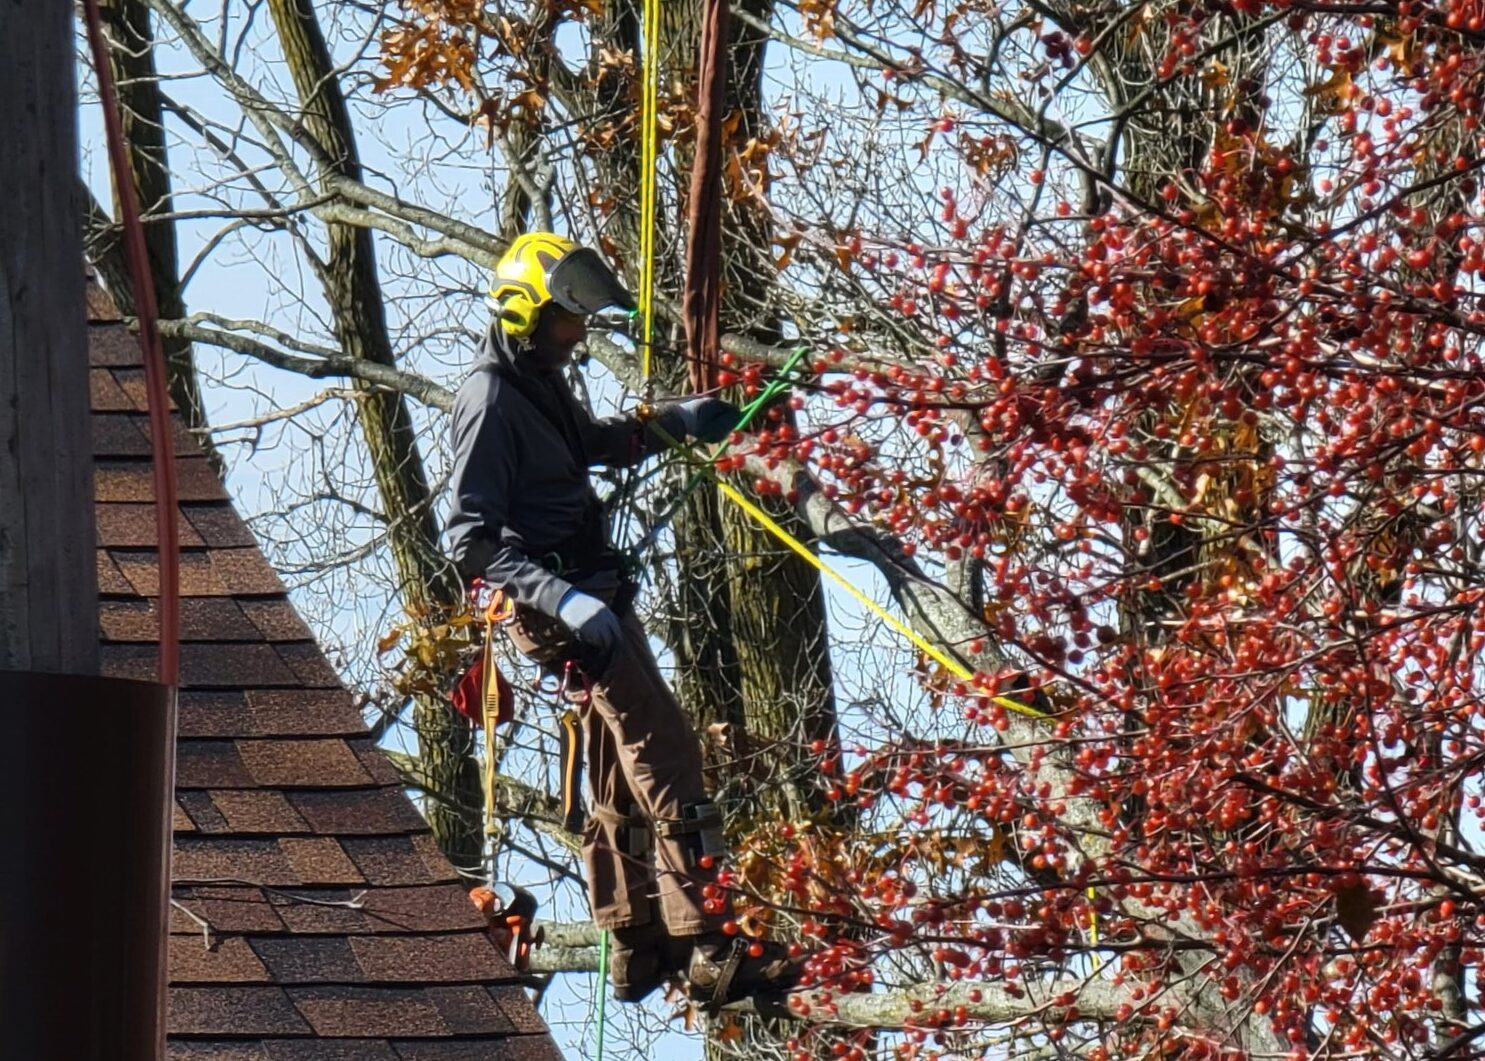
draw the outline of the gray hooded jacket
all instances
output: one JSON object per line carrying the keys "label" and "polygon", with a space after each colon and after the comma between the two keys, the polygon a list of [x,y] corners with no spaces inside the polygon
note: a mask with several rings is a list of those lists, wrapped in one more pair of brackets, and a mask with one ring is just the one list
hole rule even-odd
{"label": "gray hooded jacket", "polygon": [[[594,419],[572,394],[559,371],[537,372],[517,356],[513,342],[492,326],[481,349],[482,359],[457,393],[452,416],[454,463],[451,486],[452,504],[447,527],[452,557],[465,581],[481,576],[517,601],[555,618],[562,598],[575,582],[590,587],[605,569],[611,584],[618,566],[608,540],[607,517],[587,475],[590,466],[628,467],[663,449],[665,443],[634,416]],[[660,427],[676,438],[684,433],[674,410],[656,417]]]}

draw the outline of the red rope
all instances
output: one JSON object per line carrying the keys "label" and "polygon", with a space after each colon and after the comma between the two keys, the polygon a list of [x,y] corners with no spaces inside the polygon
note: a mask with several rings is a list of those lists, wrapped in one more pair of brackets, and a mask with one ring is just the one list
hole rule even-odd
{"label": "red rope", "polygon": [[705,0],[699,54],[695,154],[690,191],[689,243],[687,248],[682,310],[685,324],[689,373],[692,390],[705,391],[714,387],[719,359],[720,332],[719,315],[721,298],[722,146],[721,120],[724,103],[730,13],[727,0]]}
{"label": "red rope", "polygon": [[123,130],[102,27],[102,17],[97,0],[84,0],[86,26],[102,103],[110,162],[124,231],[124,242],[128,269],[134,291],[147,384],[159,566],[159,682],[171,687],[179,683],[179,579],[177,486],[163,349],[158,328],[158,309],[149,264],[136,189],[131,174]]}

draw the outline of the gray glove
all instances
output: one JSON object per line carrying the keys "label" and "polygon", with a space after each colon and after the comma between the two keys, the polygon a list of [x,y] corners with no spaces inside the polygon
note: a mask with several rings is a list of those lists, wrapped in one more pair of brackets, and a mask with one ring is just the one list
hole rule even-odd
{"label": "gray glove", "polygon": [[574,588],[565,593],[559,605],[557,618],[565,625],[585,644],[598,650],[605,657],[612,654],[618,645],[622,635],[622,629],[619,619],[603,601]]}
{"label": "gray glove", "polygon": [[686,434],[703,442],[714,443],[725,440],[741,419],[741,411],[729,402],[721,399],[709,397],[693,397],[680,402],[674,408]]}

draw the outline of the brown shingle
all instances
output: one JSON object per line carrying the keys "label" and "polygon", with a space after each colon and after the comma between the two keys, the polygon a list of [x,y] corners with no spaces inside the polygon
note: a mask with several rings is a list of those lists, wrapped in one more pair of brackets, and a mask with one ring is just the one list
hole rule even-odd
{"label": "brown shingle", "polygon": [[207,983],[266,983],[271,981],[268,971],[243,938],[235,936],[222,938],[214,935],[209,950],[202,936],[172,935],[169,940],[169,979],[172,984]]}
{"label": "brown shingle", "polygon": [[[211,926],[213,933],[233,933],[237,934],[281,932],[286,928],[268,897],[261,889],[253,887],[215,886],[178,886],[172,890],[175,901]],[[200,941],[201,927],[172,904],[170,927],[172,933],[192,935]]]}
{"label": "brown shingle", "polygon": [[254,722],[253,733],[264,736],[360,734],[366,732],[365,724],[349,693],[342,689],[312,690],[249,690],[246,694],[248,710]]}
{"label": "brown shingle", "polygon": [[154,680],[158,673],[158,649],[155,645],[105,644],[100,648],[100,673],[103,677],[147,681]]}
{"label": "brown shingle", "polygon": [[[207,553],[199,549],[179,553],[179,587],[182,596],[229,596],[229,591],[214,568]],[[115,549],[110,554],[128,580],[134,594],[151,597],[157,596],[159,584],[158,557],[153,549],[146,551]]]}
{"label": "brown shingle", "polygon": [[[86,306],[89,321],[95,324],[121,321],[121,316],[117,306],[112,297],[94,281],[94,277],[90,275],[86,290]],[[89,328],[89,344],[91,349],[95,342],[95,338],[100,332],[116,330],[103,327]],[[135,359],[139,360],[138,346],[128,334],[126,329],[119,328],[128,338],[135,351]]]}
{"label": "brown shingle", "polygon": [[282,984],[305,983],[359,983],[363,978],[348,940],[338,937],[288,937],[257,939],[252,942],[252,949],[271,973],[273,982]]}
{"label": "brown shingle", "polygon": [[376,747],[372,740],[353,740],[346,742],[375,784],[401,785],[405,782],[386,754]]}
{"label": "brown shingle", "polygon": [[284,585],[255,545],[249,548],[213,548],[211,552],[212,562],[223,582],[232,594],[271,595],[283,595],[286,591]]}
{"label": "brown shingle", "polygon": [[354,835],[394,833],[425,829],[427,825],[400,790],[383,788],[351,791],[307,791],[290,793],[289,800],[316,832],[339,835]]}
{"label": "brown shingle", "polygon": [[182,504],[181,513],[192,525],[206,544],[214,548],[223,547],[255,547],[257,543],[251,532],[230,504]]}
{"label": "brown shingle", "polygon": [[[297,679],[270,645],[262,643],[216,643],[186,642],[180,648],[181,683],[187,688],[229,688],[247,686],[292,686]],[[158,650],[152,643],[104,643],[100,655],[105,672],[108,676],[153,680]]]}
{"label": "brown shingle", "polygon": [[208,793],[201,791],[177,792],[178,801],[194,823],[203,833],[223,833],[228,831],[226,820],[212,802]]}
{"label": "brown shingle", "polygon": [[[111,369],[114,379],[130,398],[135,408],[141,412],[147,412],[149,408],[149,395],[145,370],[141,363],[140,367],[118,367]],[[170,402],[170,409],[175,409],[174,401]]]}
{"label": "brown shingle", "polygon": [[243,611],[265,639],[272,641],[286,641],[313,640],[313,634],[294,608],[286,599],[268,600],[245,600],[240,602]]}
{"label": "brown shingle", "polygon": [[151,455],[151,439],[142,427],[145,422],[134,413],[108,413],[98,412],[89,417],[93,453],[95,457],[137,457]]}
{"label": "brown shingle", "polygon": [[[99,549],[96,554],[96,566],[99,594],[128,595],[135,593],[133,588],[106,551]],[[98,506],[104,510],[110,506]]]}
{"label": "brown shingle", "polygon": [[513,1032],[514,1028],[499,1006],[482,987],[470,986],[429,987],[424,993],[437,1007],[445,1023],[453,1033],[461,1035],[491,1034]]}
{"label": "brown shingle", "polygon": [[233,737],[256,732],[242,691],[212,692],[186,690],[180,693],[178,699],[178,733],[180,737]]}
{"label": "brown shingle", "polygon": [[336,840],[330,837],[283,838],[280,847],[293,870],[299,883],[320,885],[362,883],[363,877],[355,864],[349,859]]}
{"label": "brown shingle", "polygon": [[410,837],[391,837],[363,838],[347,837],[341,842],[346,853],[364,875],[368,883],[387,886],[401,886],[427,884],[443,878],[437,878],[432,875]]}
{"label": "brown shingle", "polygon": [[231,1040],[220,1041],[182,1040],[170,1039],[167,1044],[166,1061],[270,1061],[261,1044]]}
{"label": "brown shingle", "polygon": [[279,643],[273,646],[285,663],[294,671],[300,682],[309,687],[331,688],[340,686],[340,679],[325,659],[318,646],[312,643]]}
{"label": "brown shingle", "polygon": [[504,1049],[508,1039],[502,1037],[494,1039],[484,1038],[473,1040],[424,1040],[400,1041],[393,1044],[399,1061],[490,1061],[497,1058],[504,1061]]}
{"label": "brown shingle", "polygon": [[354,1040],[320,1040],[296,1041],[285,1040],[265,1043],[268,1061],[401,1061],[390,1044],[383,1040],[360,1039]]}
{"label": "brown shingle", "polygon": [[240,757],[235,743],[228,741],[179,740],[177,744],[176,789],[191,789],[251,787],[253,782]]}
{"label": "brown shingle", "polygon": [[501,1007],[506,1016],[520,1033],[541,1034],[546,1032],[547,1028],[524,989],[513,984],[490,986],[487,989],[490,995]]}
{"label": "brown shingle", "polygon": [[196,598],[181,600],[181,638],[190,641],[247,641],[259,639],[259,633],[233,600],[214,598]]}
{"label": "brown shingle", "polygon": [[381,928],[409,932],[427,932],[469,929],[478,930],[484,928],[485,920],[458,884],[440,884],[423,887],[380,888],[369,891],[363,901],[366,915]]}
{"label": "brown shingle", "polygon": [[[180,635],[183,641],[224,641],[261,640],[261,633],[243,614],[235,601],[229,598],[202,597],[198,598],[183,598],[180,603]],[[116,641],[155,641],[159,637],[154,600],[105,601],[100,606],[100,621],[104,637]]]}
{"label": "brown shingle", "polygon": [[339,987],[301,987],[287,989],[290,998],[316,1034],[330,1037],[371,1036],[441,1036],[450,1033],[437,1009],[422,991],[385,988]]}
{"label": "brown shingle", "polygon": [[431,834],[425,830],[412,836],[413,847],[422,860],[430,881],[457,880],[457,875],[439,849]]}
{"label": "brown shingle", "polygon": [[211,793],[212,802],[225,820],[225,830],[234,833],[268,833],[278,835],[308,831],[308,826],[289,804],[282,793],[276,791],[224,790]]}
{"label": "brown shingle", "polygon": [[299,879],[274,840],[212,837],[194,834],[176,837],[171,875],[178,881],[229,879],[259,883],[272,886],[297,884]]}
{"label": "brown shingle", "polygon": [[[144,502],[153,500],[153,474],[151,462],[146,459],[125,460],[102,459],[95,461],[94,499],[103,502]],[[227,496],[220,480],[204,457],[177,458],[177,496],[180,501],[209,501],[226,500]]]}
{"label": "brown shingle", "polygon": [[168,1020],[170,1029],[177,1034],[216,1035],[285,1035],[308,1034],[312,1029],[295,1009],[284,990],[276,987],[216,986],[212,987],[177,987],[170,991]]}
{"label": "brown shingle", "polygon": [[175,412],[170,418],[171,437],[174,444],[174,453],[179,457],[193,457],[203,455],[201,443],[185,422],[183,416]]}
{"label": "brown shingle", "polygon": [[289,686],[295,684],[295,676],[283,663],[271,646],[260,642],[215,644],[191,643],[182,645],[180,650],[181,682],[187,687],[237,688],[267,686]]}
{"label": "brown shingle", "polygon": [[[507,978],[513,975],[485,934],[475,931],[447,935],[369,936],[353,938],[350,945],[368,981],[402,983],[487,981]],[[486,997],[481,1004],[493,1008],[496,1004]],[[454,1029],[473,1031],[486,1029]]]}
{"label": "brown shingle", "polygon": [[172,806],[172,831],[182,831],[187,832],[194,831],[195,825],[177,800]]}
{"label": "brown shingle", "polygon": [[[99,546],[116,547],[153,548],[156,544],[156,517],[154,504],[114,502],[95,506]],[[184,519],[178,519],[178,541],[182,547],[199,547],[204,544],[193,526]]]}
{"label": "brown shingle", "polygon": [[249,773],[260,785],[292,787],[364,786],[371,782],[371,778],[342,739],[311,739],[244,740],[238,742],[239,753]]}
{"label": "brown shingle", "polygon": [[99,619],[101,634],[104,639],[115,641],[155,641],[158,636],[158,626],[152,603],[140,600],[123,601],[104,601],[99,604],[100,615]]}
{"label": "brown shingle", "polygon": [[400,1061],[563,1061],[562,1054],[547,1035],[517,1035],[508,1037],[484,1037],[451,1041],[431,1040],[397,1041],[393,1043]]}
{"label": "brown shingle", "polygon": [[90,408],[96,412],[134,412],[134,406],[129,396],[119,385],[108,368],[92,368],[89,373],[90,395]]}

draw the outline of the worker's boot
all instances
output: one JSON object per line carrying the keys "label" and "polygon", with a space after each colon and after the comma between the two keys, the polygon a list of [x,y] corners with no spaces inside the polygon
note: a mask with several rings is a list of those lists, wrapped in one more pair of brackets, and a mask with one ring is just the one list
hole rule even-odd
{"label": "worker's boot", "polygon": [[[715,1011],[732,1002],[764,995],[782,995],[794,987],[801,978],[805,958],[790,958],[784,946],[773,943],[761,943],[738,936],[730,937],[719,932],[696,937],[686,971],[690,998],[705,1010]],[[762,953],[754,958],[747,953],[754,944],[761,946]]]}
{"label": "worker's boot", "polygon": [[662,922],[656,920],[647,925],[613,929],[611,933],[611,947],[609,975],[616,1000],[638,1003],[676,974],[676,965],[673,959],[674,941]]}

